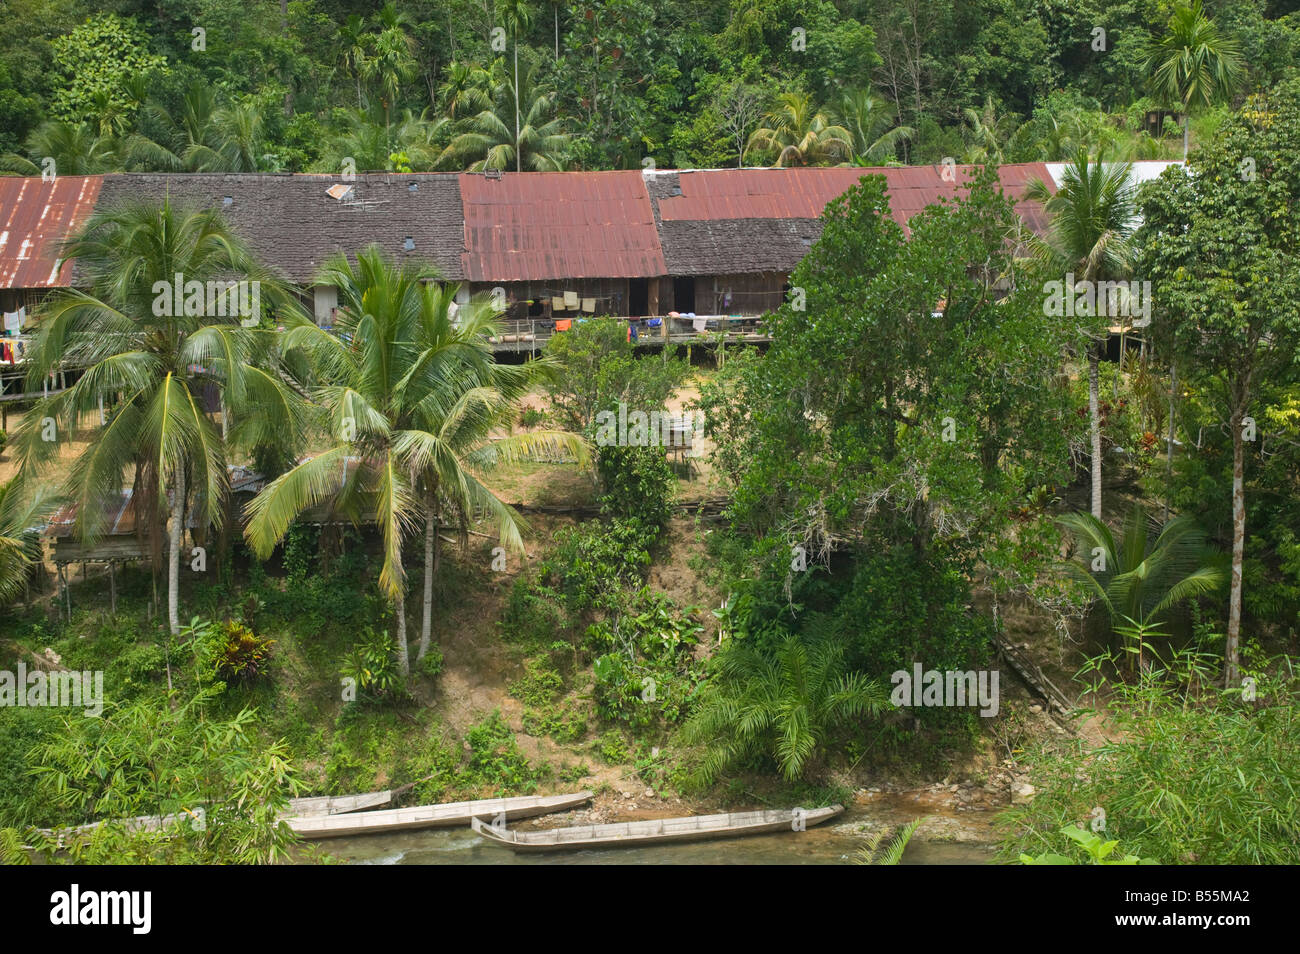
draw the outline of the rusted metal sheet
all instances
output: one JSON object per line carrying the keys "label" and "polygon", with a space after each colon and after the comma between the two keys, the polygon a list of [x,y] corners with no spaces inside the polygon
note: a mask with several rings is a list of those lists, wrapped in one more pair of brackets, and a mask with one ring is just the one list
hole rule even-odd
{"label": "rusted metal sheet", "polygon": [[[714,221],[752,219],[816,219],[827,204],[868,175],[883,175],[887,182],[890,205],[896,221],[905,228],[911,217],[943,198],[955,198],[975,171],[972,166],[957,166],[947,180],[942,165],[916,167],[751,169],[690,171],[679,173],[681,194],[659,199],[661,221]],[[1052,185],[1052,179],[1043,163],[1002,166],[999,177],[1007,195],[1019,201],[1031,179],[1040,178]],[[1020,210],[1031,228],[1039,229],[1045,224],[1038,204],[1021,201]]]}
{"label": "rusted metal sheet", "polygon": [[[104,501],[100,515],[102,520],[105,535],[110,536],[134,534],[137,520],[136,503],[132,489],[123,489],[116,498],[111,498]],[[58,538],[71,537],[77,532],[77,516],[80,506],[75,503],[67,503],[58,509],[48,520],[45,531],[47,535]]]}
{"label": "rusted metal sheet", "polygon": [[0,288],[33,288],[66,287],[72,282],[72,262],[60,262],[60,246],[65,239],[78,230],[93,210],[102,184],[102,176],[61,176],[49,181],[31,177],[0,177]]}
{"label": "rusted metal sheet", "polygon": [[474,282],[501,282],[558,279],[655,277],[667,273],[649,194],[640,171],[609,171],[605,172],[505,173],[493,178],[475,174],[460,175],[465,227],[464,276]]}

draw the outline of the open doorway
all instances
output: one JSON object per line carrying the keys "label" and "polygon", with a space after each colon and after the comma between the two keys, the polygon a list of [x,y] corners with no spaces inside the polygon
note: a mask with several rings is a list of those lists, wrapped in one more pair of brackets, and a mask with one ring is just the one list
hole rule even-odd
{"label": "open doorway", "polygon": [[674,278],[673,284],[674,300],[674,310],[683,313],[695,313],[695,280],[693,276]]}
{"label": "open doorway", "polygon": [[648,281],[644,278],[632,278],[629,283],[629,302],[628,317],[640,317],[646,314],[648,310]]}

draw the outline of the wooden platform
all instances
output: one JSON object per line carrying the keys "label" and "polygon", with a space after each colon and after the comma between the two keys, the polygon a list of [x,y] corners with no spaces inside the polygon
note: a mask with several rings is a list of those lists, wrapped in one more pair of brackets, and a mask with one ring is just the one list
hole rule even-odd
{"label": "wooden platform", "polygon": [[311,815],[284,819],[295,832],[305,839],[316,839],[417,830],[435,827],[463,826],[483,817],[493,821],[502,815],[507,821],[575,808],[586,803],[593,797],[593,792],[585,790],[577,793],[552,796],[528,796],[470,801],[347,814]]}
{"label": "wooden platform", "polygon": [[527,852],[628,847],[659,843],[697,841],[770,833],[802,831],[836,817],[845,810],[842,805],[816,809],[767,810],[562,828],[531,832],[521,832],[486,823],[475,817],[471,822],[472,829],[482,837],[520,852]]}

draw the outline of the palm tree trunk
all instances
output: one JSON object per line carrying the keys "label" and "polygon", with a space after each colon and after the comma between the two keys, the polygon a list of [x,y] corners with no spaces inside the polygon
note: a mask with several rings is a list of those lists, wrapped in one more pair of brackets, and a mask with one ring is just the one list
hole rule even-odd
{"label": "palm tree trunk", "polygon": [[516,171],[521,171],[521,161],[519,136],[520,132],[520,98],[518,64],[518,38],[517,33],[518,27],[516,23],[516,32],[514,48],[514,89],[515,111],[515,133]]}
{"label": "palm tree trunk", "polygon": [[1225,687],[1234,688],[1240,684],[1240,662],[1239,657],[1242,597],[1242,573],[1244,553],[1245,518],[1244,487],[1244,451],[1242,429],[1242,421],[1245,414],[1244,402],[1238,401],[1231,417],[1233,440],[1232,516],[1233,521],[1229,616],[1225,652]]}
{"label": "palm tree trunk", "polygon": [[1170,516],[1172,488],[1172,472],[1174,449],[1175,425],[1176,366],[1171,360],[1170,371],[1170,383],[1169,404],[1166,478],[1167,482],[1164,511],[1164,523],[1168,522]]}
{"label": "palm tree trunk", "polygon": [[436,495],[430,491],[426,496],[426,519],[425,554],[422,630],[417,656],[417,662],[425,657],[430,643],[433,606],[433,582],[437,571],[440,554],[437,533],[439,522],[435,509],[436,503]]}
{"label": "palm tree trunk", "polygon": [[1183,160],[1186,161],[1189,149],[1190,117],[1189,113],[1183,113],[1183,124],[1184,128],[1183,137]]}
{"label": "palm tree trunk", "polygon": [[177,465],[169,523],[169,532],[168,613],[170,632],[174,636],[178,635],[180,630],[178,609],[179,583],[180,549],[185,510],[184,506],[186,489],[183,465]]}
{"label": "palm tree trunk", "polygon": [[1099,357],[1097,348],[1093,342],[1089,344],[1089,408],[1091,455],[1091,513],[1098,520],[1102,519],[1101,446],[1099,412]]}
{"label": "palm tree trunk", "polygon": [[403,676],[409,675],[410,669],[407,642],[407,627],[405,613],[405,593],[400,593],[393,599],[397,634],[396,640],[397,644],[399,668]]}

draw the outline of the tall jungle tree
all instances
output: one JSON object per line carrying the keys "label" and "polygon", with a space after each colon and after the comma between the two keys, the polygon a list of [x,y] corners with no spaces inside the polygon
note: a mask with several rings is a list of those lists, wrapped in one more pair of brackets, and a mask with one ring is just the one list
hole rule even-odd
{"label": "tall jungle tree", "polygon": [[1300,233],[1294,211],[1300,204],[1300,157],[1293,145],[1300,133],[1300,82],[1292,80],[1250,100],[1221,127],[1215,140],[1191,154],[1190,175],[1181,168],[1170,169],[1144,194],[1141,268],[1155,284],[1157,311],[1153,326],[1158,344],[1174,355],[1180,374],[1210,399],[1232,438],[1232,555],[1225,667],[1226,686],[1239,686],[1245,542],[1247,444],[1259,440],[1256,406],[1264,386],[1292,383],[1300,372],[1300,321],[1294,304],[1300,297]]}

